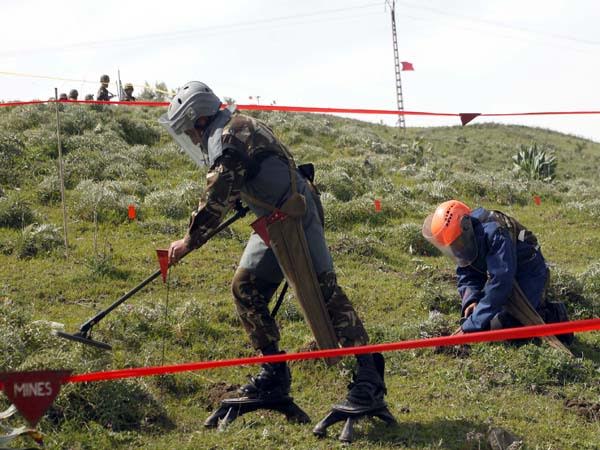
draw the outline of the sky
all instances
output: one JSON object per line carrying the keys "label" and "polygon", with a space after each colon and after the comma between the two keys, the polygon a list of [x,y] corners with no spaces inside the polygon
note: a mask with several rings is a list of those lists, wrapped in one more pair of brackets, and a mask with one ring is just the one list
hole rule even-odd
{"label": "sky", "polygon": [[[396,109],[396,91],[389,0],[306,0],[152,1],[1,0],[0,55],[0,100],[46,99],[54,95],[55,86],[62,93],[74,88],[82,95],[97,92],[100,74],[107,73],[115,80],[120,69],[122,83],[132,82],[139,93],[144,83],[164,82],[173,89],[191,80],[205,81],[221,98],[229,97],[241,104],[258,102],[265,104],[374,109]],[[600,26],[600,2],[592,0],[415,0],[395,2],[399,60],[411,62],[416,70],[401,72],[406,111],[503,113],[545,111],[600,110]],[[548,128],[600,141],[600,115],[577,115],[569,116],[537,116],[477,119],[473,123],[490,121]],[[458,118],[405,116],[407,127],[459,125]],[[394,125],[395,116],[353,116],[362,119]],[[49,77],[77,80],[69,81],[36,77]]]}

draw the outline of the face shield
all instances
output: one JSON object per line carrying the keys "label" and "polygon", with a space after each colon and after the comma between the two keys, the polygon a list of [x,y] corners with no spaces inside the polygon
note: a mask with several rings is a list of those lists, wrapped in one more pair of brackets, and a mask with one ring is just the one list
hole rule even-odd
{"label": "face shield", "polygon": [[174,130],[172,121],[168,119],[168,114],[163,114],[159,119],[159,124],[164,127],[185,152],[194,162],[198,167],[205,167],[207,163],[206,155],[199,144],[194,144],[191,137],[184,131],[194,129],[193,123],[187,123],[179,127],[178,131]]}
{"label": "face shield", "polygon": [[455,239],[450,242],[444,242],[441,236],[442,230],[434,235],[431,231],[431,223],[434,215],[432,213],[425,221],[422,230],[422,235],[445,255],[455,260],[456,264],[461,267],[465,267],[473,263],[477,256],[477,247],[471,219],[468,215],[463,216],[460,222],[461,232]]}

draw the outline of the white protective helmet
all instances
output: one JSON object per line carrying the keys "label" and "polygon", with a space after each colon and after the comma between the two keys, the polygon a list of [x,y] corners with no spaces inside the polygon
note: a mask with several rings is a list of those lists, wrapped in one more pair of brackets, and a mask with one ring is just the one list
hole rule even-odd
{"label": "white protective helmet", "polygon": [[201,117],[211,117],[215,115],[219,112],[221,104],[220,100],[206,84],[198,81],[190,81],[183,86],[177,93],[171,102],[166,113],[159,118],[159,123],[167,130],[183,149],[194,161],[197,165],[202,166],[205,164],[205,159],[202,154],[202,147],[198,144],[194,144],[191,139],[184,131],[196,128],[197,119]]}

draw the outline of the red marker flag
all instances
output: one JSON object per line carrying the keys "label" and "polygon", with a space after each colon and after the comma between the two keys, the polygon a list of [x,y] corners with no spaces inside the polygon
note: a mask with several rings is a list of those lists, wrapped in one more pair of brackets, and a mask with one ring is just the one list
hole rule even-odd
{"label": "red marker flag", "polygon": [[414,68],[412,63],[403,61],[404,62],[401,62],[402,67],[401,70],[406,71],[414,71]]}
{"label": "red marker flag", "polygon": [[136,217],[136,209],[134,204],[130,204],[129,206],[128,204],[128,216],[129,220],[134,220]]}
{"label": "red marker flag", "polygon": [[164,283],[166,283],[167,273],[168,275],[169,261],[168,250],[162,249],[157,249],[156,251],[159,264],[162,277]]}
{"label": "red marker flag", "polygon": [[481,114],[482,113],[459,113],[462,125],[463,126],[467,125],[468,123]]}
{"label": "red marker flag", "polygon": [[71,370],[48,370],[44,371],[18,372],[10,372],[0,373],[0,380],[3,385],[3,390],[6,395],[32,427],[36,425],[40,419],[51,405],[58,394],[63,383],[71,374]]}
{"label": "red marker flag", "polygon": [[375,200],[374,201],[375,211],[377,212],[381,212],[382,210],[381,200],[377,199]]}
{"label": "red marker flag", "polygon": [[539,195],[535,195],[534,197],[534,201],[537,206],[541,205],[541,197]]}

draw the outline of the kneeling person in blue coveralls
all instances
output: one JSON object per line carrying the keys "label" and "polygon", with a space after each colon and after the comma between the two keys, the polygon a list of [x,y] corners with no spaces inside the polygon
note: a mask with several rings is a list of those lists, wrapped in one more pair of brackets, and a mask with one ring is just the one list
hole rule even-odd
{"label": "kneeling person in blue coveralls", "polygon": [[[439,205],[433,214],[425,220],[422,231],[424,237],[457,263],[457,282],[459,294],[462,300],[461,315],[461,332],[472,332],[514,327],[532,323],[522,323],[523,319],[515,317],[507,311],[507,304],[511,301],[511,297],[519,292],[545,322],[568,321],[564,304],[546,302],[544,296],[550,274],[536,236],[511,217],[499,211],[491,211],[480,207],[474,210],[458,200],[450,200]],[[572,341],[572,335],[562,335],[561,340]]]}
{"label": "kneeling person in blue coveralls", "polygon": [[[206,241],[205,237],[220,224],[226,213],[242,198],[258,217],[267,217],[273,210],[285,208],[291,198],[304,198],[304,208],[298,219],[305,236],[316,279],[316,288],[322,295],[336,345],[348,347],[368,344],[368,337],[361,321],[341,287],[337,283],[331,256],[325,240],[318,195],[311,187],[311,183],[296,167],[292,156],[267,125],[251,117],[240,114],[232,107],[221,109],[221,101],[205,83],[191,81],[181,88],[160,121],[191,158],[200,165],[204,162],[209,169],[207,176],[208,186],[203,200],[193,213],[185,237],[172,243],[169,250],[170,264],[176,263],[189,252],[202,246]],[[238,314],[254,348],[264,355],[284,353],[279,349],[280,334],[277,324],[269,312],[268,303],[284,277],[290,278],[275,252],[257,233],[253,233],[247,244],[232,282],[232,290]],[[382,403],[385,392],[385,385],[376,361],[382,359],[381,355],[364,354],[357,356],[358,368],[344,403],[350,406],[368,406]],[[263,363],[262,370],[240,389],[240,394],[247,398],[269,400],[287,396],[290,390],[291,376],[287,363]]]}

